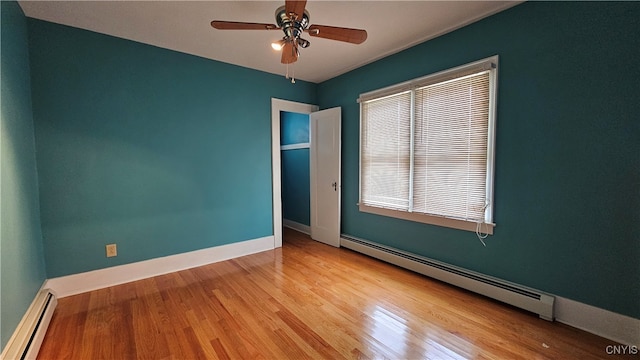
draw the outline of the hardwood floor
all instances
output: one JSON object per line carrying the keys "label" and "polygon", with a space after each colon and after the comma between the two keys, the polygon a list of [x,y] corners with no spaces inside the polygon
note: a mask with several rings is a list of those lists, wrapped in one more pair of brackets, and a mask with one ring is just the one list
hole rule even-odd
{"label": "hardwood floor", "polygon": [[581,359],[616,358],[606,354],[606,347],[614,342],[561,324],[544,321],[534,315],[345,249],[335,249],[312,240],[307,236],[285,228],[284,247],[278,249],[60,299],[38,358],[43,359],[299,359],[307,358],[356,359]]}

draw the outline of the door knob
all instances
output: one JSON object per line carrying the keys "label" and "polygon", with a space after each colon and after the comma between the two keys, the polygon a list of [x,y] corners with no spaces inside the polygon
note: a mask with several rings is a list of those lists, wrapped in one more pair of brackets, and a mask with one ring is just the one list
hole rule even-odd
{"label": "door knob", "polygon": [[337,182],[333,182],[332,185],[332,186],[334,189],[334,191],[337,191]]}

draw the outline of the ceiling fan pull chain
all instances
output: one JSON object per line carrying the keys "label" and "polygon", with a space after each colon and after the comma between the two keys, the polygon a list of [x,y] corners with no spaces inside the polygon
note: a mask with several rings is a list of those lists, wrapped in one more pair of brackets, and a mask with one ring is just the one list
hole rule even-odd
{"label": "ceiling fan pull chain", "polygon": [[292,65],[292,74],[293,75],[289,76],[289,64],[286,64],[286,74],[285,78],[291,80],[291,83],[295,83],[295,68],[293,63]]}

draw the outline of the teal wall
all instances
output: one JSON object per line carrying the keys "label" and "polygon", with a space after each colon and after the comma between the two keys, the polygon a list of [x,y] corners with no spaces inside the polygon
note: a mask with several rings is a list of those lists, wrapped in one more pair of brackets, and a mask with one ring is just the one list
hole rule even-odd
{"label": "teal wall", "polygon": [[[271,97],[309,103],[315,103],[315,84],[298,81],[294,86],[283,77],[230,65],[117,38],[29,18],[32,89],[40,191],[42,228],[48,278],[55,277],[272,235],[271,154]],[[118,257],[105,258],[105,244],[117,243]]]}
{"label": "teal wall", "polygon": [[281,111],[281,145],[287,145],[305,143],[309,143],[309,115],[305,114]]}
{"label": "teal wall", "polygon": [[[640,56],[640,2],[527,2],[491,17],[319,84],[318,97],[320,108],[343,106],[343,157],[342,232],[447,262],[640,319],[640,152],[640,68],[637,63]],[[474,233],[410,222],[358,212],[358,105],[355,101],[358,94],[491,56],[500,55],[495,194],[495,234],[487,239],[484,248]]]}
{"label": "teal wall", "polygon": [[[283,218],[289,220],[305,225],[310,226],[310,148],[281,150],[281,167]],[[305,114],[286,112],[281,112],[281,145],[287,145],[303,143],[309,143],[309,116]]]}
{"label": "teal wall", "polygon": [[2,29],[1,33],[0,144],[0,207],[0,349],[3,349],[34,297],[46,278],[45,272],[40,221],[32,109],[30,87],[29,56],[27,42],[27,24],[26,19],[17,3],[2,1],[0,10]]}

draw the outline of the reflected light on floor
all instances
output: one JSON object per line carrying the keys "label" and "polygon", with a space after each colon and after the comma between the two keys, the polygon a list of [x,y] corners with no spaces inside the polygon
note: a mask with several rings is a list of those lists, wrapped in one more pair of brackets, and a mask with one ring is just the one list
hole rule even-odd
{"label": "reflected light on floor", "polygon": [[[429,327],[424,327],[421,334],[415,334],[416,325],[407,326],[407,319],[377,303],[370,313],[370,335],[382,345],[396,354],[398,358],[410,358],[416,355],[416,350],[424,349],[421,358],[428,359],[445,359],[460,360],[473,359],[477,355],[473,344],[451,333],[435,330]],[[422,342],[423,346],[416,348],[415,345]],[[412,333],[409,328],[414,329]]]}
{"label": "reflected light on floor", "polygon": [[457,337],[454,344],[450,339],[444,342],[439,339],[428,338],[426,341],[426,351],[423,358],[430,359],[442,359],[463,360],[476,358],[475,354],[473,354],[472,345],[470,345],[468,349],[460,349],[460,345],[464,345],[465,341]]}
{"label": "reflected light on floor", "polygon": [[399,356],[406,355],[407,345],[406,320],[378,305],[376,305],[371,314],[373,322],[371,329],[371,336],[398,354]]}

